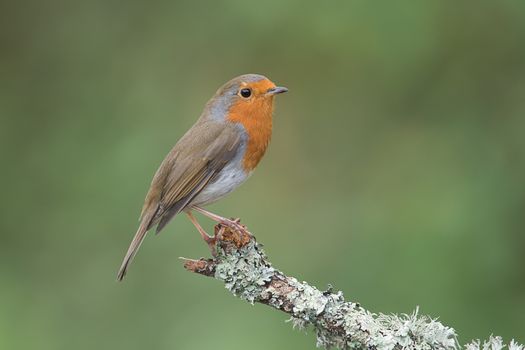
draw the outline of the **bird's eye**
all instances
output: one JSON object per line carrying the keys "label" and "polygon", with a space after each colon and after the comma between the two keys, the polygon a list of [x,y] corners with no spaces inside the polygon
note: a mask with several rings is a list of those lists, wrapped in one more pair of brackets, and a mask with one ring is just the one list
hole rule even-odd
{"label": "bird's eye", "polygon": [[250,97],[252,93],[250,89],[248,88],[244,88],[240,90],[240,95],[245,98],[246,98]]}

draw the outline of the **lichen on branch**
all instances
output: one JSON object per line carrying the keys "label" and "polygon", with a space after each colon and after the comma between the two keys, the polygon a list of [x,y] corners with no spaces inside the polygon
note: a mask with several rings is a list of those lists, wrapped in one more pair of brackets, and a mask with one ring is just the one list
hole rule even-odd
{"label": "lichen on branch", "polygon": [[[421,350],[432,349],[455,350],[460,348],[455,330],[431,318],[419,315],[417,310],[411,314],[395,315],[376,314],[364,309],[360,304],[344,300],[342,291],[335,292],[330,288],[324,292],[305,282],[299,282],[296,278],[287,276],[272,266],[255,237],[245,229],[234,229],[218,224],[215,228],[215,240],[210,246],[213,258],[196,260],[184,259],[184,266],[187,270],[224,281],[226,288],[236,296],[251,303],[262,303],[289,314],[293,326],[301,328],[313,327],[317,334],[317,347],[344,349],[368,349],[381,350],[414,349]],[[492,337],[483,344],[483,350],[502,350],[503,344],[500,337]],[[474,341],[466,346],[466,350],[480,350],[480,341]],[[522,346],[512,341],[509,345],[509,350],[524,350]]]}

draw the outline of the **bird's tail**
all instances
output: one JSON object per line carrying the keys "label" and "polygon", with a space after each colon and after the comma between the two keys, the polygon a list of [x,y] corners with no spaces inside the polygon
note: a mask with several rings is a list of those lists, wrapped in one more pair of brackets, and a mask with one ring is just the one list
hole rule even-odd
{"label": "bird's tail", "polygon": [[150,227],[148,220],[142,220],[142,221],[130,245],[117,275],[117,280],[122,281],[127,271],[129,265],[133,259],[146,235],[147,232]]}

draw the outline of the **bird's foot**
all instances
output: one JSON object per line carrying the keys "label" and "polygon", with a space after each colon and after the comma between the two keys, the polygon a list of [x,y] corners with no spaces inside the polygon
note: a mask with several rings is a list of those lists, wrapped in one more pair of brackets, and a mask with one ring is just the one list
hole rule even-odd
{"label": "bird's foot", "polygon": [[240,223],[240,219],[239,218],[235,219],[229,219],[223,218],[219,223],[235,231],[249,233],[246,227]]}
{"label": "bird's foot", "polygon": [[249,233],[246,228],[245,226],[240,224],[240,219],[228,219],[226,218],[210,212],[200,207],[196,206],[195,205],[192,209],[223,225],[233,230],[241,232],[245,232]]}
{"label": "bird's foot", "polygon": [[216,238],[215,236],[211,236],[207,234],[203,235],[201,235],[202,239],[205,241],[209,248],[213,251],[213,247],[215,246],[216,242]]}

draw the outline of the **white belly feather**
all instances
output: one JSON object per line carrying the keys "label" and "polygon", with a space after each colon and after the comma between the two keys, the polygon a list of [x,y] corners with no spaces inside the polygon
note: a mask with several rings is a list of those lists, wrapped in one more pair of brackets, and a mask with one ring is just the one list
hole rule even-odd
{"label": "white belly feather", "polygon": [[217,201],[241,185],[251,174],[244,171],[242,164],[242,158],[239,159],[225,166],[214,181],[206,186],[195,198],[191,203],[193,205],[205,205]]}

